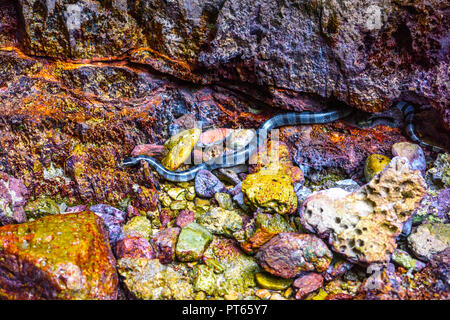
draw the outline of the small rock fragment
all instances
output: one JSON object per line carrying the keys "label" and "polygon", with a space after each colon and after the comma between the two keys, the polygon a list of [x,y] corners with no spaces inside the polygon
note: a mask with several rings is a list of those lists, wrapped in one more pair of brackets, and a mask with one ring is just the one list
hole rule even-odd
{"label": "small rock fragment", "polygon": [[402,250],[397,248],[393,253],[392,256],[392,261],[397,264],[408,270],[411,269],[415,271],[419,271],[423,269],[426,265],[424,263],[411,257],[408,253]]}
{"label": "small rock fragment", "polygon": [[175,221],[175,225],[180,228],[183,228],[188,224],[192,222],[194,222],[194,212],[190,210],[186,210],[186,209],[180,211]]}
{"label": "small rock fragment", "polygon": [[138,236],[127,236],[116,241],[115,252],[117,259],[126,258],[141,258],[154,259],[154,254],[152,248],[148,240],[142,237]]}
{"label": "small rock fragment", "polygon": [[168,228],[160,231],[151,238],[151,242],[153,246],[155,253],[155,258],[158,258],[161,263],[164,264],[173,263],[175,256],[175,250],[178,237],[180,232],[180,228],[173,227],[175,228]]}
{"label": "small rock fragment", "polygon": [[225,192],[226,189],[223,183],[213,174],[207,170],[200,170],[197,174],[195,178],[195,191],[198,196],[206,198],[210,198],[214,196],[215,193],[220,192]]}
{"label": "small rock fragment", "polygon": [[226,210],[222,208],[218,207],[214,207],[206,213],[197,218],[197,222],[208,230],[212,233],[217,235],[221,235],[229,237],[232,237],[234,232],[235,232],[242,228],[242,224],[243,224],[241,216],[235,211],[231,210]]}
{"label": "small rock fragment", "polygon": [[303,275],[296,279],[293,283],[293,287],[297,289],[296,295],[295,298],[299,300],[305,297],[305,296],[322,287],[324,278],[320,274],[316,273],[309,273],[304,275]]}
{"label": "small rock fragment", "polygon": [[426,161],[424,153],[422,149],[419,145],[406,142],[400,142],[393,145],[391,150],[394,157],[398,156],[407,158],[410,164],[412,170],[418,170],[425,174],[426,166]]}
{"label": "small rock fragment", "polygon": [[164,145],[167,151],[167,155],[162,159],[161,164],[165,167],[170,170],[175,170],[183,164],[189,157],[192,151],[200,136],[201,131],[197,128],[193,128],[188,130],[183,131],[170,138]]}

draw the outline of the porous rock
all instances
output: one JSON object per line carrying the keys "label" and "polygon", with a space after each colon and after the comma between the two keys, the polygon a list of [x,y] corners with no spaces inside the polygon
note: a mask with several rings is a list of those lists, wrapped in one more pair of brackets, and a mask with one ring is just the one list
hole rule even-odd
{"label": "porous rock", "polygon": [[389,261],[390,257],[396,246],[396,239],[401,232],[404,224],[410,217],[421,201],[425,193],[425,182],[419,171],[411,171],[407,158],[395,157],[385,169],[368,183],[355,192],[350,193],[338,188],[333,188],[315,193],[306,200],[300,210],[301,223],[307,229],[328,240],[333,250],[345,256],[352,262],[367,263],[384,262]]}

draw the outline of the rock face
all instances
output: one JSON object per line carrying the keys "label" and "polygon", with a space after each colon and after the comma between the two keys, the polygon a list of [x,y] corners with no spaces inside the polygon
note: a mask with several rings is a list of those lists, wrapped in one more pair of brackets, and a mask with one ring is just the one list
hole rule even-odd
{"label": "rock face", "polygon": [[152,242],[154,249],[156,253],[156,258],[158,258],[162,264],[165,264],[173,262],[175,257],[175,252],[178,236],[180,232],[180,228],[172,227],[174,228],[168,228],[161,231],[152,237]]}
{"label": "rock face", "polygon": [[274,237],[260,248],[256,255],[256,258],[259,264],[264,270],[273,275],[284,278],[294,278],[302,272],[313,271],[323,272],[328,268],[332,258],[332,254],[323,241],[313,235],[293,233],[281,233]]}
{"label": "rock face", "polygon": [[117,299],[118,279],[115,267],[115,260],[108,243],[108,236],[101,219],[91,212],[86,211],[81,213],[47,216],[35,221],[22,224],[5,226],[0,228],[0,297],[7,299]]}
{"label": "rock face", "polygon": [[368,183],[353,193],[349,193],[341,189],[330,189],[313,194],[303,203],[300,212],[301,224],[310,231],[316,233],[321,237],[326,238],[332,246],[333,250],[345,256],[352,261],[362,263],[388,262],[396,246],[396,238],[401,232],[404,224],[410,217],[421,201],[425,193],[425,182],[419,171],[411,171],[407,158],[395,157],[385,169]]}
{"label": "rock face", "polygon": [[332,96],[360,109],[374,111],[382,110],[400,96],[419,102],[429,102],[440,111],[444,122],[448,125],[450,120],[445,105],[447,101],[445,78],[448,48],[444,45],[448,20],[445,3],[435,0],[398,1],[394,2],[361,0],[346,3],[338,2],[303,1],[299,3],[240,0],[236,1],[218,0],[199,2],[184,0],[167,3],[163,1],[137,1],[130,5],[123,1],[82,1],[75,4],[67,0],[50,1],[20,0],[20,13],[24,22],[24,40],[27,53],[36,55],[77,59],[114,57],[126,54],[135,62],[148,65],[157,70],[189,81],[208,82],[225,79],[250,84],[243,88],[256,97],[260,96],[250,85],[264,86],[266,99],[272,104],[299,110],[316,108],[313,103]]}

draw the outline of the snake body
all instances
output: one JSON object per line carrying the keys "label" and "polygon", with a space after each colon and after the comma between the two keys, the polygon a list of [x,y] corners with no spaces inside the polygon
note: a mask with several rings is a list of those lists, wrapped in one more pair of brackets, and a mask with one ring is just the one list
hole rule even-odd
{"label": "snake body", "polygon": [[299,113],[295,112],[286,113],[277,115],[267,120],[257,129],[254,137],[245,147],[233,153],[229,153],[197,165],[187,170],[181,171],[172,171],[167,169],[163,166],[154,158],[149,156],[141,155],[135,157],[125,158],[122,163],[123,166],[137,165],[142,160],[148,162],[158,173],[162,177],[167,180],[175,182],[181,182],[193,180],[198,172],[205,169],[210,171],[216,169],[229,167],[245,163],[256,150],[260,144],[264,139],[269,131],[275,128],[288,125],[313,124],[318,124],[331,122],[347,116],[351,113],[351,109],[345,108],[335,108],[319,113],[303,112]]}
{"label": "snake body", "polygon": [[407,136],[414,142],[424,147],[431,148],[433,151],[438,152],[442,151],[443,149],[433,145],[426,143],[419,138],[415,133],[414,126],[413,122],[415,109],[413,105],[405,101],[401,101],[396,104],[397,108],[402,112],[405,125],[404,129]]}
{"label": "snake body", "polygon": [[[153,157],[141,155],[124,159],[122,165],[125,166],[137,165],[142,160],[148,162],[158,173],[162,177],[167,180],[175,182],[181,182],[193,180],[200,170],[210,170],[229,167],[245,163],[256,150],[260,144],[265,138],[270,130],[283,126],[291,125],[312,124],[321,124],[335,121],[347,116],[351,113],[351,109],[347,108],[333,108],[323,112],[316,113],[308,112],[292,112],[277,115],[267,120],[257,129],[254,137],[247,146],[233,153],[223,154],[221,157],[215,158],[197,165],[187,170],[181,171],[172,171],[167,169]],[[413,124],[414,110],[414,106],[403,101],[395,105],[402,112],[406,124],[405,129],[406,133],[411,140],[424,146],[440,149],[429,145],[419,139],[415,133]]]}

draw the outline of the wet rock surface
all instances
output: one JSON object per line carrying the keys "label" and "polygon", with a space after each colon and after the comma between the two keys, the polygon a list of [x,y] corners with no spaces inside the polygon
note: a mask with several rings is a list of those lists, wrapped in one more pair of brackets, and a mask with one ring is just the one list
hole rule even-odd
{"label": "wet rock surface", "polygon": [[[240,0],[186,1],[76,1],[0,0],[0,226],[0,236],[9,229],[0,250],[0,297],[8,299],[262,299],[266,300],[407,299],[448,299],[448,226],[450,207],[449,154],[410,143],[405,118],[393,103],[404,100],[415,105],[413,128],[420,140],[446,148],[450,148],[448,100],[447,5],[438,1],[273,2]],[[174,183],[166,181],[144,160],[132,167],[121,166],[125,157],[140,155],[153,156],[171,170],[186,170],[198,162],[244,147],[264,121],[285,110],[320,112],[330,106],[354,108],[351,116],[326,124],[284,126],[253,154],[248,164],[198,173],[196,181]],[[400,169],[385,175],[380,171],[397,156],[405,157],[414,172]],[[307,206],[314,212],[314,220],[301,214]],[[375,155],[385,160],[366,166]],[[323,213],[312,204],[325,204]],[[66,237],[54,236],[61,229]],[[366,181],[364,167],[371,171]],[[23,268],[14,263],[18,258]]]}
{"label": "wet rock surface", "polygon": [[16,224],[0,227],[0,268],[1,272],[0,281],[0,296],[5,299],[117,299],[118,279],[115,267],[115,260],[108,243],[108,236],[101,219],[91,212],[86,212],[61,215],[47,216],[35,221],[22,224]]}
{"label": "wet rock surface", "polygon": [[[185,80],[197,82],[210,82],[221,79],[265,87],[267,99],[272,104],[299,110],[315,108],[314,104],[333,95],[342,101],[366,111],[380,111],[401,95],[421,102],[426,101],[440,111],[444,124],[449,124],[445,106],[445,87],[444,79],[446,49],[442,44],[446,34],[446,23],[445,5],[438,1],[414,1],[410,3],[357,1],[351,4],[307,2],[296,5],[289,3],[251,3],[247,0],[231,1],[218,0],[206,3],[167,3],[158,1],[151,5],[141,1],[127,7],[119,2],[108,6],[103,1],[82,2],[74,5],[70,1],[40,2],[33,0],[21,0],[19,10],[24,22],[24,46],[27,54],[74,59],[100,59],[110,57],[127,57],[133,61]],[[245,89],[250,94],[258,96],[252,86]],[[282,43],[302,43],[294,46],[283,46]]]}

